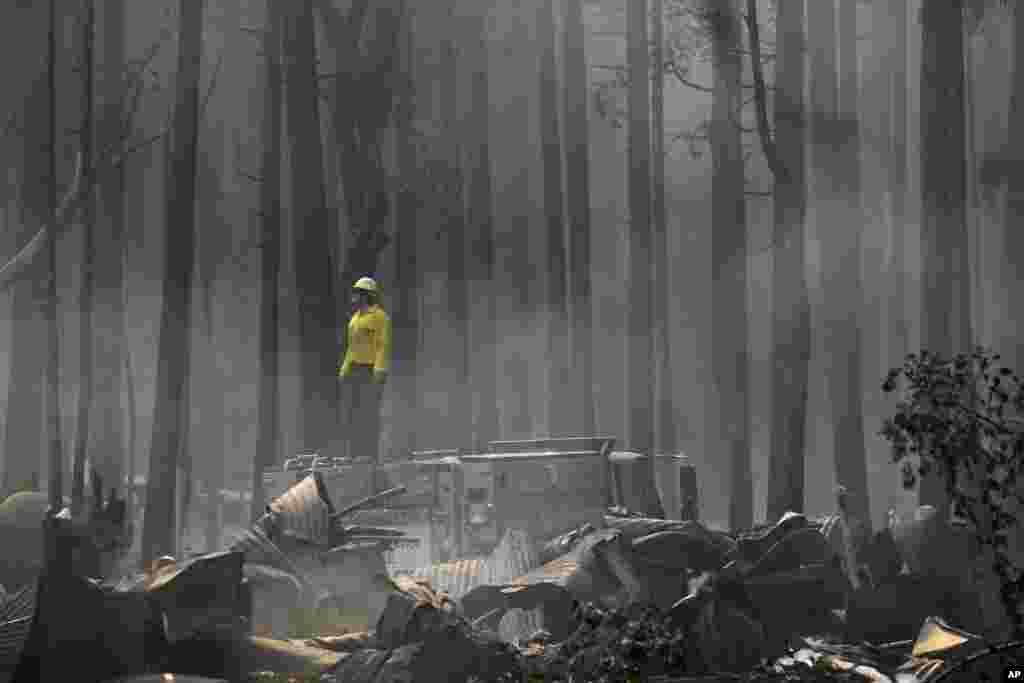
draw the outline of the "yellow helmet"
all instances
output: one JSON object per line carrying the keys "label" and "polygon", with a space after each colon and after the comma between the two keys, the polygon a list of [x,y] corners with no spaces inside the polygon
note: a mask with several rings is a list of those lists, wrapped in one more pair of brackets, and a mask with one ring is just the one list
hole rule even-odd
{"label": "yellow helmet", "polygon": [[357,280],[353,286],[353,289],[360,290],[376,294],[378,291],[378,286],[375,280],[369,277],[362,277]]}

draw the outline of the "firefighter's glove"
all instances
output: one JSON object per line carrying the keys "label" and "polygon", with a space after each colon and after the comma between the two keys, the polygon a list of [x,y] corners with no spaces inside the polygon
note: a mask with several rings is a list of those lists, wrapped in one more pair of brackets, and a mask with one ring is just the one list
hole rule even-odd
{"label": "firefighter's glove", "polygon": [[386,382],[387,378],[387,372],[383,370],[375,369],[373,372],[373,380],[375,384],[382,385]]}

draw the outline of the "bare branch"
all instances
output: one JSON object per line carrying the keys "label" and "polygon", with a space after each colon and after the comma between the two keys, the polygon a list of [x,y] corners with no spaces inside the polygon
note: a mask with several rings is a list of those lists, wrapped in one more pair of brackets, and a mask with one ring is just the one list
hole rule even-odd
{"label": "bare branch", "polygon": [[163,139],[167,134],[168,130],[164,130],[156,134],[142,140],[136,144],[124,150],[119,154],[113,157],[111,161],[111,165],[116,166],[120,165],[124,162],[124,158],[133,153],[151,145]]}
{"label": "bare branch", "polygon": [[6,288],[10,283],[14,282],[23,271],[25,267],[42,248],[53,231],[67,219],[67,215],[77,207],[78,201],[89,194],[82,191],[83,159],[80,150],[76,157],[76,170],[71,185],[58,206],[52,222],[42,227],[33,237],[16,255],[0,268],[0,289]]}
{"label": "bare branch", "polygon": [[211,75],[209,85],[199,109],[199,119],[204,121],[206,110],[220,74],[224,59],[224,52],[222,49],[218,54],[218,58]]}
{"label": "bare branch", "polygon": [[141,78],[142,73],[151,65],[163,44],[169,39],[170,34],[166,32],[162,34],[161,39],[153,43],[149,48],[139,59],[130,61],[126,63],[129,72],[134,68],[134,78]]}
{"label": "bare branch", "polygon": [[775,180],[779,183],[785,183],[788,179],[788,173],[781,160],[769,127],[767,111],[767,98],[763,72],[760,55],[759,29],[757,15],[756,0],[748,0],[748,10],[746,14],[746,21],[750,37],[751,50],[752,54],[751,62],[755,88],[754,98],[756,103],[757,119],[757,125],[762,151]]}
{"label": "bare branch", "polygon": [[693,82],[686,78],[684,73],[677,64],[669,64],[667,67],[668,69],[682,85],[704,92],[710,93],[714,92],[713,88],[709,87]]}
{"label": "bare branch", "polygon": [[[96,164],[85,183],[82,182],[82,154],[79,150],[76,159],[76,169],[73,182],[57,208],[52,222],[42,227],[24,247],[0,268],[0,289],[4,289],[16,280],[23,272],[25,267],[40,251],[55,230],[66,224],[94,186],[102,168],[107,167],[113,168],[119,166],[127,155],[162,138],[167,132],[162,132],[118,154],[110,154],[104,163]],[[161,42],[153,44],[145,56],[135,64],[141,65],[131,77],[137,84],[132,110],[127,114],[124,126],[124,140],[136,112],[141,92],[142,73],[158,52]],[[219,73],[220,61],[216,69]]]}

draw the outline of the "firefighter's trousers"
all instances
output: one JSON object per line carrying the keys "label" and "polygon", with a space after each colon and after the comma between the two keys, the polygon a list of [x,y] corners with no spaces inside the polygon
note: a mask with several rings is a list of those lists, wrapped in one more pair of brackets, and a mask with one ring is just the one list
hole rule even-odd
{"label": "firefighter's trousers", "polygon": [[352,364],[342,386],[342,413],[343,440],[345,447],[345,455],[354,458],[369,458],[378,463],[378,454],[380,438],[380,409],[382,386],[374,382],[372,365]]}

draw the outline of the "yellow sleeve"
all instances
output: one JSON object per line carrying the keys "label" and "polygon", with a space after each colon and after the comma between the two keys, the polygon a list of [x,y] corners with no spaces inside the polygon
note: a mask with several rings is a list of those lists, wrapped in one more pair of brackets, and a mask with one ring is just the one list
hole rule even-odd
{"label": "yellow sleeve", "polygon": [[379,340],[374,363],[374,370],[378,371],[389,372],[390,343],[390,321],[388,317],[385,313],[381,312],[378,321],[379,330],[378,339]]}
{"label": "yellow sleeve", "polygon": [[346,347],[345,352],[338,370],[338,376],[341,377],[347,376],[351,365],[351,331],[350,326],[346,326]]}

